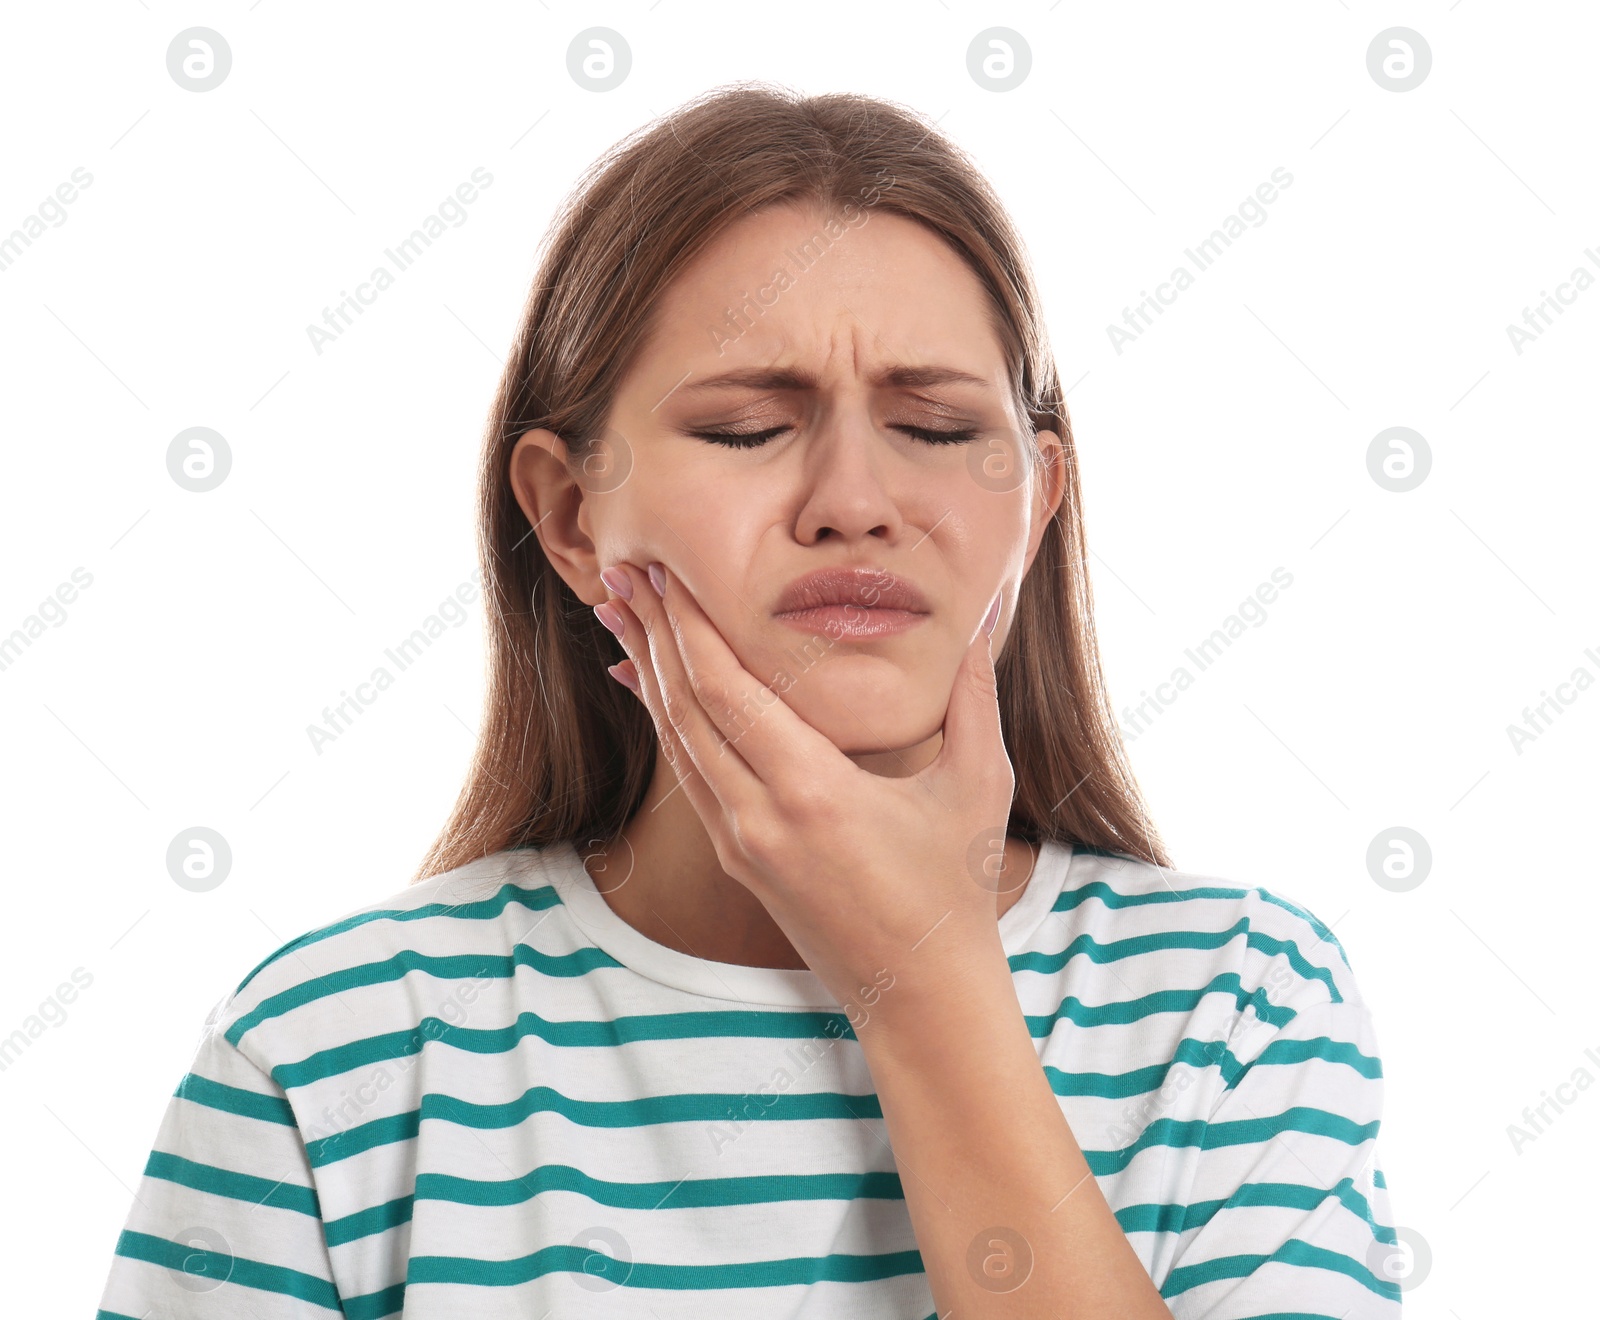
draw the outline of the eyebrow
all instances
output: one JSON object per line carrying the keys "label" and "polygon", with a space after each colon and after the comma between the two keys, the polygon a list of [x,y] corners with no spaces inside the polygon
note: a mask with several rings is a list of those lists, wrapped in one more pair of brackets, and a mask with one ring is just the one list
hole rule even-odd
{"label": "eyebrow", "polygon": [[[685,391],[737,388],[772,390],[815,390],[819,387],[817,378],[812,374],[796,368],[745,368],[685,384],[679,388]],[[947,384],[960,384],[992,389],[991,381],[956,368],[936,365],[912,366],[899,365],[878,373],[870,382],[877,388],[917,388]]]}

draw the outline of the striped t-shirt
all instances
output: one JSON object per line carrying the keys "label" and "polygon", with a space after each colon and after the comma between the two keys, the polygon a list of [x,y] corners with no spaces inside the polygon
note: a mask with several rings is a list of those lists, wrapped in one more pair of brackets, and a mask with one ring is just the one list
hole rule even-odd
{"label": "striped t-shirt", "polygon": [[[114,1254],[98,1317],[474,1320],[580,1317],[925,1320],[934,1307],[868,1064],[843,1010],[812,972],[709,962],[651,941],[611,910],[572,844],[497,853],[399,892],[284,944],[218,1004],[166,1111]],[[1373,1025],[1341,945],[1312,912],[1265,888],[1242,888],[1087,848],[1045,843],[1021,897],[998,919],[1019,1002],[1048,1079],[1109,1205],[1177,1320],[1283,1316],[1394,1320],[1400,1311],[1394,1226],[1376,1153],[1384,1086]]]}

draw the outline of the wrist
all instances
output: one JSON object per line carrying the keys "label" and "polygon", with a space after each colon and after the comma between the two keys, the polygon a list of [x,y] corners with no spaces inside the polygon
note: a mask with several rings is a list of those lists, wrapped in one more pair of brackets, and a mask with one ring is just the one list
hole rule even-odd
{"label": "wrist", "polygon": [[956,941],[948,938],[941,941],[937,932],[906,959],[897,960],[878,981],[874,1003],[858,1000],[852,1025],[865,1053],[910,1062],[926,1061],[936,1066],[945,1045],[990,1033],[1012,1020],[1025,1029],[1007,956],[996,928],[992,926]]}

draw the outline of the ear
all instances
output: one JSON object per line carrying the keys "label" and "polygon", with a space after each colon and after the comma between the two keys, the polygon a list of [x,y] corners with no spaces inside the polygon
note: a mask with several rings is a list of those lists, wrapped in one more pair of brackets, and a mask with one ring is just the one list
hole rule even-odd
{"label": "ear", "polygon": [[604,602],[609,594],[599,577],[598,553],[591,536],[584,489],[570,470],[566,443],[550,429],[533,429],[521,434],[510,455],[508,476],[516,499],[550,563],[580,599],[592,605]]}
{"label": "ear", "polygon": [[1025,572],[1030,568],[1041,543],[1046,526],[1054,516],[1063,497],[1066,485],[1066,452],[1059,435],[1052,431],[1037,431],[1034,439],[1039,449],[1041,461],[1037,470],[1036,497],[1030,509],[1030,530]]}

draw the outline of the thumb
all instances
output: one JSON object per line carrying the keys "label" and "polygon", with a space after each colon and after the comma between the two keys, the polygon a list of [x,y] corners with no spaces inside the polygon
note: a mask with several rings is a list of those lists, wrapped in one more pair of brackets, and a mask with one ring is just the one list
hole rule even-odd
{"label": "thumb", "polygon": [[955,677],[943,725],[943,743],[936,761],[941,765],[953,763],[968,767],[1002,763],[1009,771],[1000,716],[993,650],[1001,596],[997,596],[989,613],[994,616],[992,621],[987,618],[968,647]]}

